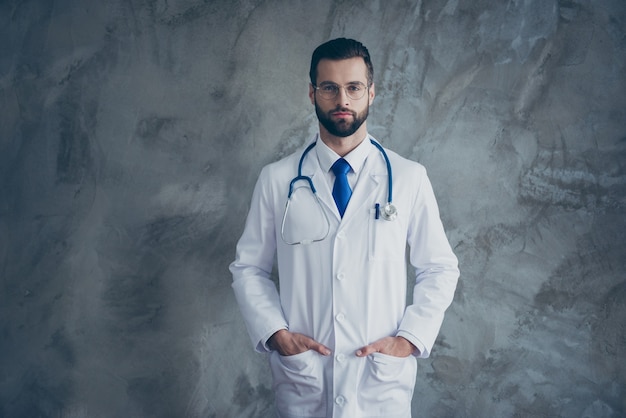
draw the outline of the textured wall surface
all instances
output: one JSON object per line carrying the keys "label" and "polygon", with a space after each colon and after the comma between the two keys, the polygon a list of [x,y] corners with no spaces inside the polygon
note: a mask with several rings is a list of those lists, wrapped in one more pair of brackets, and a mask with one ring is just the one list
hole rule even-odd
{"label": "textured wall surface", "polygon": [[316,118],[307,97],[307,73],[311,50],[331,37],[346,36],[362,40],[373,55],[378,96],[370,113],[369,130],[388,147],[427,166],[448,235],[461,263],[462,278],[432,357],[420,362],[413,405],[415,417],[617,417],[626,415],[626,5],[623,0],[392,1],[31,0],[0,1],[0,417],[267,417],[274,411],[266,358],[253,352],[231,290],[228,268],[243,224],[253,184],[262,165],[294,151],[316,131]]}

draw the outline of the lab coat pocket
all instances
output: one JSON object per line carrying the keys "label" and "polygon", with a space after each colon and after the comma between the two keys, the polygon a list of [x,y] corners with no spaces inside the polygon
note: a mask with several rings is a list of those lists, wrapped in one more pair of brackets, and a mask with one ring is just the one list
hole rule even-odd
{"label": "lab coat pocket", "polygon": [[375,261],[391,261],[404,260],[405,256],[406,242],[406,236],[407,232],[400,217],[390,221],[385,220],[381,217],[376,218],[376,209],[371,209],[369,219],[369,234],[368,238],[369,244],[369,259]]}
{"label": "lab coat pocket", "polygon": [[367,357],[365,366],[360,384],[359,395],[359,405],[366,416],[385,416],[399,414],[409,410],[415,384],[417,365],[416,359],[412,356],[402,358],[378,353],[374,353]]}
{"label": "lab coat pocket", "polygon": [[285,414],[291,414],[297,416],[324,417],[326,413],[326,398],[323,392],[323,367],[320,353],[310,350],[293,356],[282,356],[275,351],[270,356],[270,364],[273,377],[273,387],[278,410]]}

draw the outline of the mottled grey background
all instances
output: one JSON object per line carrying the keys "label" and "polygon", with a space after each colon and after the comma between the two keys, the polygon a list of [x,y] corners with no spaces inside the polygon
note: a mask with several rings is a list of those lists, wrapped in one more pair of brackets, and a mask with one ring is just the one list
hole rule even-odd
{"label": "mottled grey background", "polygon": [[265,356],[254,353],[233,298],[228,269],[242,227],[254,181],[262,166],[298,148],[316,129],[316,120],[307,96],[309,55],[318,44],[336,36],[356,37],[370,48],[376,68],[377,95],[368,127],[386,146],[428,167],[449,238],[460,260],[462,278],[432,357],[420,362],[414,405],[415,417],[617,417],[626,415],[626,6],[623,0],[398,1],[2,0],[0,6],[0,417],[271,417],[272,396]]}

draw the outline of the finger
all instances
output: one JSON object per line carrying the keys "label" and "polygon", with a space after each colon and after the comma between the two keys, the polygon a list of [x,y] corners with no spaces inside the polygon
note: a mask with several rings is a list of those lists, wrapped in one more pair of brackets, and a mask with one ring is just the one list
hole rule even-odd
{"label": "finger", "polygon": [[313,349],[314,350],[321,354],[325,356],[329,356],[331,354],[331,350],[327,347],[321,344],[317,343]]}
{"label": "finger", "polygon": [[321,354],[325,356],[329,356],[331,354],[331,350],[327,347],[320,343],[308,337],[306,337],[307,340],[305,345],[306,345],[308,349],[316,351]]}
{"label": "finger", "polygon": [[356,351],[356,355],[359,357],[364,357],[379,351],[374,344],[370,344]]}

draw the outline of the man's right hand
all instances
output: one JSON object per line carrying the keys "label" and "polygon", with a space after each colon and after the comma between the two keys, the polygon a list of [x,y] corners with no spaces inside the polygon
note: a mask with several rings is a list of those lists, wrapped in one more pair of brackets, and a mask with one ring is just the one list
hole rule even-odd
{"label": "man's right hand", "polygon": [[284,329],[278,331],[272,335],[268,341],[268,346],[272,349],[278,351],[281,356],[288,356],[295,355],[309,350],[313,350],[325,356],[331,355],[331,350],[327,347],[321,344],[309,337],[298,333],[293,333]]}

